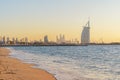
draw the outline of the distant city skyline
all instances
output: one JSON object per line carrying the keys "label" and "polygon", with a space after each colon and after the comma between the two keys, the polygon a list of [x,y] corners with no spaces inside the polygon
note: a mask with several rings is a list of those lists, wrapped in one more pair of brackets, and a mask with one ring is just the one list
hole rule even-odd
{"label": "distant city skyline", "polygon": [[120,42],[120,35],[119,37],[120,31],[120,22],[119,24],[120,18],[120,9],[119,11],[120,5],[119,6],[120,0],[1,0],[0,3],[0,36],[4,36],[15,37],[19,38],[28,37],[29,40],[37,40],[44,39],[44,36],[47,35],[49,36],[49,40],[54,41],[56,41],[56,35],[63,34],[66,36],[65,39],[68,40],[76,39],[80,41],[81,33],[83,28],[82,28],[88,19],[88,17],[90,17],[91,25],[90,33],[91,35],[91,42],[103,42],[101,41],[108,42]]}
{"label": "distant city skyline", "polygon": [[20,38],[16,37],[2,36],[0,36],[0,42],[7,43],[12,41],[13,42],[45,42],[43,43],[55,42],[59,44],[60,42],[60,44],[63,43],[80,43],[78,39],[77,38],[68,40],[65,39],[65,35],[58,34],[60,35],[58,36],[56,36],[56,41],[54,41],[50,40],[48,35],[44,35],[44,37],[39,39],[40,40],[33,39],[35,40],[31,40],[27,37],[24,37]]}

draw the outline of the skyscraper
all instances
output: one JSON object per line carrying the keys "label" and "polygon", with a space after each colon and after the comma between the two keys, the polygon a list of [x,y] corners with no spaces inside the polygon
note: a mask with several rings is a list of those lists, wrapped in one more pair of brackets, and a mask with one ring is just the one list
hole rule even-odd
{"label": "skyscraper", "polygon": [[18,38],[16,38],[15,43],[18,44]]}
{"label": "skyscraper", "polygon": [[90,43],[90,21],[88,21],[86,25],[84,27],[82,31],[81,38],[81,44],[85,45]]}
{"label": "skyscraper", "polygon": [[28,44],[28,39],[29,38],[25,37],[25,44]]}
{"label": "skyscraper", "polygon": [[3,40],[3,44],[6,44],[6,39],[4,35]]}
{"label": "skyscraper", "polygon": [[14,45],[15,43],[15,38],[13,36],[12,41]]}
{"label": "skyscraper", "polygon": [[46,36],[48,35],[44,36],[44,43],[48,43],[49,41],[48,40],[48,36]]}
{"label": "skyscraper", "polygon": [[7,44],[9,44],[10,40],[8,36],[7,39]]}
{"label": "skyscraper", "polygon": [[61,43],[59,44],[64,43],[65,43],[65,36],[60,34],[59,37],[57,35],[56,38],[57,43]]}

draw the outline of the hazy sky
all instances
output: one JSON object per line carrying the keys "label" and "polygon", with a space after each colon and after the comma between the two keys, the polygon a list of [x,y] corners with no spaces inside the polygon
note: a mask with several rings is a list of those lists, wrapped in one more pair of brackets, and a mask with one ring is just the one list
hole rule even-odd
{"label": "hazy sky", "polygon": [[84,26],[88,20],[88,17],[90,17],[91,25],[91,41],[98,42],[102,41],[102,40],[106,42],[119,41],[120,41],[120,0],[0,0],[0,34],[3,35],[13,37],[19,37],[19,38],[28,36],[31,40],[35,39],[40,40],[38,39],[43,38],[44,35],[48,35],[50,40],[55,40],[57,34],[58,36],[60,33],[65,34],[66,39],[68,40],[74,38],[72,39],[78,38],[76,39],[80,40],[81,30],[82,32],[82,26]]}

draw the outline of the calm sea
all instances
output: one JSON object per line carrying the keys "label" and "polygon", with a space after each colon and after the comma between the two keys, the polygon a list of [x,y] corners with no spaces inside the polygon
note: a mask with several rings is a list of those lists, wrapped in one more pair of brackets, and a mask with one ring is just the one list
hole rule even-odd
{"label": "calm sea", "polygon": [[120,46],[118,45],[98,45],[94,46],[48,46],[30,47],[13,47],[9,48],[11,51],[11,56],[19,59],[25,62],[26,63],[31,63],[36,65],[32,67],[43,69],[54,75],[57,79],[58,80],[80,80],[80,78],[83,78],[83,80],[120,80]]}

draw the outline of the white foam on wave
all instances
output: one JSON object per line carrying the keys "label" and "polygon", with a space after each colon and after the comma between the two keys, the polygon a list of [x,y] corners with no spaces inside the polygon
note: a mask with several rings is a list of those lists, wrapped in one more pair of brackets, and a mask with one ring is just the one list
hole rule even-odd
{"label": "white foam on wave", "polygon": [[11,50],[11,52],[10,56],[13,57],[17,58],[27,63],[31,63],[36,65],[34,67],[43,69],[54,75],[57,79],[58,80],[79,80],[79,79],[83,77],[81,75],[80,77],[80,72],[82,71],[78,71],[78,68],[76,67],[75,66],[73,71],[72,69],[73,69],[74,62],[72,65],[71,62],[70,63],[69,59],[65,58],[61,59],[60,57],[56,57],[52,56],[53,57],[46,55],[37,55],[29,53],[24,52],[20,50],[14,50],[13,48],[9,49]]}
{"label": "white foam on wave", "polygon": [[[34,67],[43,69],[54,75],[57,79],[58,80],[80,80],[81,77],[82,79],[83,80],[97,80],[95,79],[100,80],[111,80],[107,78],[110,76],[112,75],[108,75],[107,77],[104,75],[96,75],[99,74],[93,71],[92,72],[86,69],[76,66],[77,63],[76,60],[74,60],[58,56],[59,57],[55,56],[50,56],[46,54],[37,54],[37,55],[35,54],[24,52],[21,50],[16,50],[13,48],[8,48],[12,51],[11,52],[10,56],[13,57],[17,58],[27,63],[31,63],[36,65]],[[87,78],[84,78],[85,77]]]}

